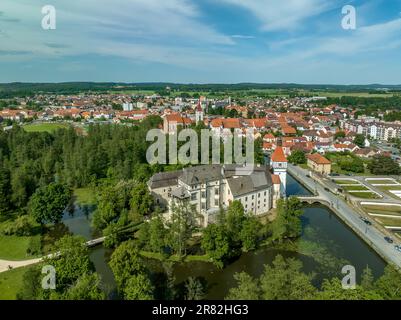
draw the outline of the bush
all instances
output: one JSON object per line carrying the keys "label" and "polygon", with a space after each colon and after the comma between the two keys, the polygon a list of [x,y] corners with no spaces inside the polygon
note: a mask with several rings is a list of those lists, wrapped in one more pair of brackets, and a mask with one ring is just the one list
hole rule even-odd
{"label": "bush", "polygon": [[32,218],[26,215],[24,215],[16,218],[15,220],[6,222],[1,232],[5,235],[27,236],[29,236],[33,234],[33,230],[35,226],[35,222],[32,219]]}
{"label": "bush", "polygon": [[41,237],[39,236],[37,237],[31,237],[30,240],[27,251],[27,254],[32,256],[36,256],[41,254],[42,253],[41,246]]}

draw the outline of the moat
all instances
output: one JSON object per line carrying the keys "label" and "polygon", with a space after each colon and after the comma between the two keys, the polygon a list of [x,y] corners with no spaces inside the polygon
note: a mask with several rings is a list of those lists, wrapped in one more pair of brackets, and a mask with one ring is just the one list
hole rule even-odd
{"label": "moat", "polygon": [[[304,263],[304,272],[316,274],[314,280],[317,284],[321,282],[323,278],[327,278],[341,274],[341,268],[347,264],[353,265],[356,269],[358,277],[366,266],[370,267],[376,277],[381,275],[386,264],[382,259],[351,230],[337,218],[331,210],[323,206],[306,206],[302,217],[303,235],[296,241],[275,247],[266,246],[254,252],[245,253],[221,271],[211,263],[201,262],[176,263],[173,268],[177,284],[184,282],[189,277],[199,277],[206,283],[208,288],[207,299],[223,299],[227,294],[229,289],[236,285],[233,275],[237,272],[244,271],[256,277],[264,271],[264,265],[272,262],[277,254],[298,259]],[[107,290],[114,296],[115,288],[115,282],[111,271],[107,264],[111,251],[101,247],[91,248],[91,258],[102,277]],[[94,234],[90,226],[90,214],[87,210],[86,215],[81,209],[76,208],[73,218],[67,216],[64,222],[73,233],[83,235],[87,240],[99,235]],[[308,195],[311,193],[292,177],[288,175],[287,188],[287,196],[298,195]],[[148,260],[149,269],[156,272],[164,272],[159,261]]]}

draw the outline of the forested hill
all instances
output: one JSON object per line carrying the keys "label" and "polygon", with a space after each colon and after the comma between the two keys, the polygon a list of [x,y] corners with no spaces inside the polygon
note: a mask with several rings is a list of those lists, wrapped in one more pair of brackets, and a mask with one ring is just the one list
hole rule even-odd
{"label": "forested hill", "polygon": [[272,84],[250,83],[228,84],[183,84],[162,82],[150,83],[125,83],[107,82],[103,83],[97,82],[67,82],[63,83],[12,83],[0,84],[0,98],[5,98],[13,96],[24,96],[42,92],[47,93],[71,94],[79,92],[91,91],[94,92],[119,91],[133,90],[154,91],[161,91],[168,87],[174,90],[195,92],[193,91],[217,91],[258,90],[270,89],[283,90],[302,90],[321,91],[327,90],[335,92],[352,92],[356,91],[365,92],[385,90],[396,91],[401,91],[401,85],[383,85],[379,84],[363,85],[334,85],[296,84],[290,83]]}

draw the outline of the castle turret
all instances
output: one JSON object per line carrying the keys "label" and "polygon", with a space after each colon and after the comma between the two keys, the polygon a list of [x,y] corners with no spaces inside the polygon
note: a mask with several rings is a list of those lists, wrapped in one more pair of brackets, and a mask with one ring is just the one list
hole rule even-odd
{"label": "castle turret", "polygon": [[281,191],[281,195],[284,196],[286,195],[286,183],[287,173],[288,161],[281,146],[277,146],[271,157],[270,165],[273,170],[273,174],[277,175],[280,177],[281,187],[280,186]]}
{"label": "castle turret", "polygon": [[203,122],[204,118],[204,114],[203,109],[201,104],[201,100],[199,100],[199,102],[196,108],[195,112],[196,124],[200,124],[198,123]]}

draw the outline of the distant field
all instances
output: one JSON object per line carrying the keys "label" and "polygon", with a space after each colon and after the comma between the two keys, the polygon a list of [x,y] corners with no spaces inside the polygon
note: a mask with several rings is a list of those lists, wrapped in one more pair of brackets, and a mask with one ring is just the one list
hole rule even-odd
{"label": "distant field", "polygon": [[52,132],[58,129],[68,128],[69,125],[68,124],[58,123],[45,123],[41,124],[35,124],[27,125],[23,127],[25,131],[30,132]]}
{"label": "distant field", "polygon": [[315,92],[314,95],[318,96],[322,96],[335,98],[344,97],[353,97],[372,98],[388,98],[393,97],[393,94],[371,94],[367,92],[348,92],[344,93],[340,92]]}

